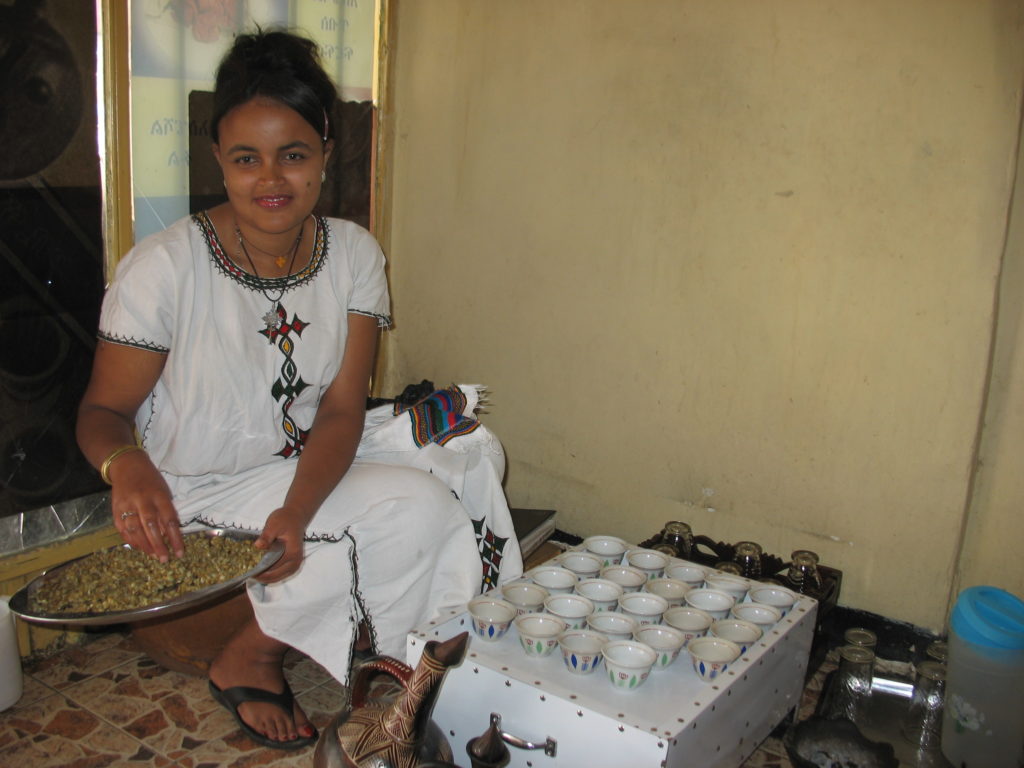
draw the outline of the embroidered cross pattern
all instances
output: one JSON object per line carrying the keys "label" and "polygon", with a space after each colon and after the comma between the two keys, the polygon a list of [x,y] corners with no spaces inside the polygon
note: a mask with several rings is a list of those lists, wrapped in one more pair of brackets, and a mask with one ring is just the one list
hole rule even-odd
{"label": "embroidered cross pattern", "polygon": [[492,530],[487,527],[484,519],[472,520],[481,560],[482,570],[481,592],[485,592],[497,586],[503,550],[508,539],[496,536]]}
{"label": "embroidered cross pattern", "polygon": [[308,430],[300,428],[289,414],[290,409],[299,395],[309,385],[301,379],[292,356],[294,349],[293,337],[301,337],[302,331],[309,325],[293,314],[291,320],[287,320],[287,313],[282,304],[278,302],[277,313],[279,321],[277,327],[261,329],[259,333],[267,337],[271,343],[276,341],[278,348],[284,356],[279,375],[272,386],[271,393],[275,401],[281,401],[282,420],[281,424],[286,440],[285,446],[275,454],[287,458],[301,454],[303,447],[308,435]]}

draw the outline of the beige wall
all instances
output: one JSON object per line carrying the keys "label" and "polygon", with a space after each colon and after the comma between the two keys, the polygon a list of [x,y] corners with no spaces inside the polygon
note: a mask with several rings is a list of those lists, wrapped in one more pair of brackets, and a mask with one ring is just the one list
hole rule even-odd
{"label": "beige wall", "polygon": [[[974,0],[748,0],[558,0],[392,0],[391,107],[384,112],[389,203],[385,228],[397,325],[387,345],[379,389],[391,393],[419,379],[489,384],[492,406],[483,419],[500,435],[509,457],[507,492],[512,505],[556,508],[561,529],[581,535],[609,532],[640,541],[676,518],[719,540],[753,539],[779,555],[807,547],[844,572],[842,603],[935,629],[943,624],[966,528],[971,575],[1022,583],[1020,557],[989,571],[980,564],[992,553],[1006,556],[1004,527],[1021,527],[1011,509],[1021,497],[1021,400],[1011,395],[1024,373],[1008,369],[991,407],[1016,412],[1016,431],[984,443],[1005,473],[978,481],[989,500],[965,522],[988,375],[999,278],[1016,157],[1024,42],[1021,3]],[[1004,303],[1005,328],[1021,322]],[[1000,353],[1012,368],[1014,339]]]}
{"label": "beige wall", "polygon": [[1024,462],[1024,173],[1024,144],[1019,147],[1017,174],[1000,286],[996,342],[976,479],[965,524],[964,548],[956,584],[960,588],[978,584],[996,584],[1024,597]]}

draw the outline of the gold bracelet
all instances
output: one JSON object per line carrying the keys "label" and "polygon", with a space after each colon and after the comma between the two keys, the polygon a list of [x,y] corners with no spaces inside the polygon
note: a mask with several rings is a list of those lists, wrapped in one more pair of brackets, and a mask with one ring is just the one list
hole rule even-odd
{"label": "gold bracelet", "polygon": [[134,451],[143,451],[143,447],[136,444],[124,445],[114,450],[102,463],[99,470],[100,475],[103,481],[109,485],[113,485],[108,474],[110,466],[116,459],[125,454]]}

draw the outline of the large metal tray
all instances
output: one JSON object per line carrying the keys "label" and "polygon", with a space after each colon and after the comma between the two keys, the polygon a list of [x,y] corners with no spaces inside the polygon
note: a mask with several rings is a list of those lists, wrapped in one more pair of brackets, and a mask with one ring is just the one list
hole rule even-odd
{"label": "large metal tray", "polygon": [[[190,608],[228,592],[242,584],[247,580],[264,572],[280,559],[284,550],[283,543],[275,542],[269,548],[256,566],[235,578],[178,596],[169,600],[130,610],[95,613],[68,613],[58,614],[39,612],[32,609],[32,597],[39,588],[48,581],[57,577],[73,563],[93,556],[92,554],[77,558],[45,571],[15,593],[9,601],[10,610],[25,620],[42,624],[72,626],[102,626],[131,623],[163,616]],[[210,530],[185,534],[185,536],[222,536],[238,540],[255,540],[259,534],[229,530]]]}

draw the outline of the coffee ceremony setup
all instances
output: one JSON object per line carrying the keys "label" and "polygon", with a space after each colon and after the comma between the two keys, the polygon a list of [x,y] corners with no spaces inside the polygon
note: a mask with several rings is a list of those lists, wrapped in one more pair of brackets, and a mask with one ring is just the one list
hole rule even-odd
{"label": "coffee ceremony setup", "polygon": [[452,768],[1024,768],[1024,149],[1024,0],[0,0],[0,513],[0,768]]}

